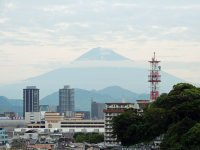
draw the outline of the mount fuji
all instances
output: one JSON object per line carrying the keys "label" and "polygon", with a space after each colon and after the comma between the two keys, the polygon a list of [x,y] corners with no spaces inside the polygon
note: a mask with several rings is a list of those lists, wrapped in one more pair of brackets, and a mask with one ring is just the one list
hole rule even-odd
{"label": "mount fuji", "polygon": [[[33,85],[37,86],[40,90],[40,98],[44,98],[44,97],[53,93],[57,91],[65,85],[69,85],[73,88],[76,88],[88,90],[96,89],[97,90],[102,89],[106,87],[113,86],[119,86],[126,89],[136,93],[149,93],[148,73],[148,68],[137,68],[137,62],[129,59],[116,53],[112,50],[98,47],[91,50],[81,56],[72,62],[64,68],[60,68],[46,73],[20,82],[16,84],[12,84],[0,87],[0,94],[9,98],[22,99],[22,89],[28,86]],[[162,81],[160,85],[160,92],[169,92],[174,84],[185,81],[181,79],[162,71],[161,70]]]}
{"label": "mount fuji", "polygon": [[80,61],[95,61],[93,60],[98,61],[96,60],[103,61],[118,61],[129,60],[129,59],[116,53],[112,50],[111,49],[107,49],[99,47],[98,48],[94,48],[88,52],[79,57],[80,58],[75,59],[75,61],[73,62]]}

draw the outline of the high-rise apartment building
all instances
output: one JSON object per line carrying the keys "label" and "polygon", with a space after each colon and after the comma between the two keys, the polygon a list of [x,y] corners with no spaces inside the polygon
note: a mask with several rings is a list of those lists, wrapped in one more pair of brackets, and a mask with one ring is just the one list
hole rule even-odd
{"label": "high-rise apartment building", "polygon": [[106,109],[104,109],[104,113],[105,117],[104,118],[105,122],[105,126],[104,141],[107,144],[120,144],[120,142],[116,140],[118,139],[115,137],[113,137],[112,132],[113,131],[112,128],[112,120],[114,116],[117,116],[124,112],[127,109],[134,109],[134,103],[127,103],[123,102],[125,103],[106,103]]}
{"label": "high-rise apartment building", "polygon": [[26,89],[23,89],[23,115],[25,118],[25,112],[39,112],[39,89],[36,88],[36,86],[27,86]]}
{"label": "high-rise apartment building", "polygon": [[74,116],[74,89],[70,89],[70,87],[68,86],[64,86],[64,88],[63,89],[59,89],[59,112],[62,116],[64,113],[64,116],[69,117],[70,117]]}
{"label": "high-rise apartment building", "polygon": [[25,117],[25,121],[28,123],[33,122],[37,122],[41,120],[40,116],[39,107],[39,89],[36,88],[36,86],[27,86],[26,89],[23,89],[23,117]]}
{"label": "high-rise apartment building", "polygon": [[98,103],[94,101],[92,101],[91,104],[91,116],[92,120],[103,120],[104,118],[104,114],[103,110],[105,109],[105,104],[103,103]]}

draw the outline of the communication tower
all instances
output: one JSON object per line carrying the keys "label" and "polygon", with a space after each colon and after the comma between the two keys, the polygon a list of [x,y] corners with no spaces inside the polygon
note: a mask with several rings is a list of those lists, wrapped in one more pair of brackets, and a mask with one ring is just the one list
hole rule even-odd
{"label": "communication tower", "polygon": [[150,82],[150,100],[152,101],[156,100],[159,96],[159,82],[161,82],[159,72],[161,69],[162,68],[158,65],[160,61],[157,60],[155,56],[155,52],[154,51],[154,55],[151,61],[149,61],[150,65],[150,73],[148,82]]}

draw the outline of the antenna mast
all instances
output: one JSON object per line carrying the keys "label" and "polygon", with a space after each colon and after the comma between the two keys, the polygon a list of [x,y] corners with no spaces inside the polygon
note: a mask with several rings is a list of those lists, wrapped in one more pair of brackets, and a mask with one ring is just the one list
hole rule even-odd
{"label": "antenna mast", "polygon": [[149,60],[150,66],[150,73],[148,82],[150,82],[150,100],[152,101],[156,100],[159,96],[159,82],[161,82],[159,72],[161,68],[159,65],[158,67],[158,65],[160,61],[156,60],[155,53],[154,51],[154,56],[150,62]]}

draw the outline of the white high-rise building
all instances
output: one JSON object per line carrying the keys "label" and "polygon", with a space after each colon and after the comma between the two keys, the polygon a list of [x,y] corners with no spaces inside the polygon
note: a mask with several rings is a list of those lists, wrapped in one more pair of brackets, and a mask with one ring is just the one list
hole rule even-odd
{"label": "white high-rise building", "polygon": [[122,113],[127,109],[134,108],[134,103],[105,103],[106,105],[106,109],[104,109],[104,113],[105,127],[104,142],[107,144],[119,144],[119,142],[117,142],[117,139],[112,137],[112,118],[115,116],[117,116]]}

